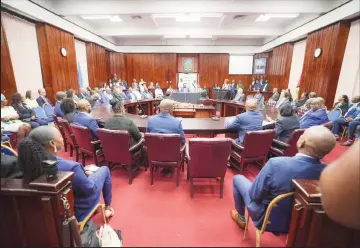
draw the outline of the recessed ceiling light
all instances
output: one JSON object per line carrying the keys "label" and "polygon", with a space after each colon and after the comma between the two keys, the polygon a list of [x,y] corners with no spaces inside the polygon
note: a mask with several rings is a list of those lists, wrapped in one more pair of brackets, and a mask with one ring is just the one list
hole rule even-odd
{"label": "recessed ceiling light", "polygon": [[211,39],[212,37],[212,35],[191,35],[188,37],[195,39]]}
{"label": "recessed ceiling light", "polygon": [[165,35],[162,37],[167,38],[169,39],[170,38],[186,38],[187,36],[188,35],[184,35],[178,34],[180,35],[173,34],[175,35]]}
{"label": "recessed ceiling light", "polygon": [[115,22],[122,22],[123,20],[118,16],[112,16],[110,19],[110,21]]}
{"label": "recessed ceiling light", "polygon": [[200,18],[201,17],[197,16],[183,15],[185,16],[180,16],[176,17],[176,21],[179,22],[200,22]]}
{"label": "recessed ceiling light", "polygon": [[272,18],[295,18],[300,14],[263,14],[261,15],[254,21],[259,22],[265,22]]}
{"label": "recessed ceiling light", "polygon": [[115,15],[111,16],[113,15],[88,15],[86,16],[81,16],[83,19],[88,20],[104,19],[108,19],[113,22],[121,22],[123,21],[119,16]]}

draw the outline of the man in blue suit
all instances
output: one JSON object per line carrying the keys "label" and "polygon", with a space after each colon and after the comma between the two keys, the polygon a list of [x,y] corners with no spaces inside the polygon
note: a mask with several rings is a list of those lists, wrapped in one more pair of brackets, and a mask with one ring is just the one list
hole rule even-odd
{"label": "man in blue suit", "polygon": [[83,99],[78,102],[77,106],[79,111],[73,118],[73,122],[74,124],[86,127],[90,129],[95,139],[98,139],[97,130],[99,127],[97,121],[89,114],[91,111],[91,105],[87,100]]}
{"label": "man in blue suit", "polygon": [[60,107],[62,100],[66,98],[66,93],[61,91],[60,91],[56,93],[56,103],[54,109],[54,113],[56,116],[64,118],[64,114]]}
{"label": "man in blue suit", "polygon": [[263,114],[258,111],[257,110],[257,99],[251,98],[253,99],[248,99],[245,104],[246,112],[238,115],[233,119],[227,122],[225,122],[225,128],[229,129],[233,129],[237,130],[239,134],[239,138],[235,140],[242,145],[246,132],[249,131],[262,130],[262,125],[264,118]]}
{"label": "man in blue suit", "polygon": [[[173,107],[173,101],[169,99],[164,99],[159,103],[160,114],[150,117],[148,123],[147,132],[152,133],[178,134],[180,134],[181,142],[182,146],[186,143],[185,136],[182,125],[181,120],[174,118],[171,114]],[[172,171],[172,169],[164,168],[162,172],[163,173],[168,173]]]}
{"label": "man in blue suit", "polygon": [[302,129],[307,128],[318,125],[321,125],[329,121],[325,107],[323,104],[324,100],[322,98],[318,97],[316,98],[312,98],[310,102],[310,107],[311,109],[303,115],[300,119],[300,128]]}
{"label": "man in blue suit", "polygon": [[345,114],[343,118],[335,119],[337,120],[333,121],[332,133],[334,134],[337,141],[340,140],[340,136],[339,135],[341,127],[345,126],[349,126],[349,123],[353,121],[355,121],[354,120],[360,112],[360,96],[356,96],[352,98],[352,103],[349,108],[347,112]]}
{"label": "man in blue suit", "polygon": [[38,90],[39,96],[36,100],[39,106],[41,107],[46,103],[50,104],[52,107],[52,105],[50,101],[47,97],[46,94],[46,90],[43,88]]}
{"label": "man in blue suit", "polygon": [[[292,179],[301,179],[318,180],[322,171],[326,167],[320,160],[334,148],[336,141],[333,135],[326,127],[320,126],[315,126],[306,130],[297,143],[298,153],[293,157],[281,157],[271,158],[265,165],[252,183],[242,175],[236,175],[233,180],[233,192],[236,210],[231,210],[231,215],[234,221],[244,230],[245,224],[245,206],[248,210],[249,214],[256,227],[260,229],[262,225],[267,207],[272,200],[279,195],[293,191],[293,188],[291,183]],[[289,227],[291,212],[291,205],[288,209],[283,209],[281,221],[272,220],[271,227],[272,230],[281,230],[281,232],[287,232]]]}

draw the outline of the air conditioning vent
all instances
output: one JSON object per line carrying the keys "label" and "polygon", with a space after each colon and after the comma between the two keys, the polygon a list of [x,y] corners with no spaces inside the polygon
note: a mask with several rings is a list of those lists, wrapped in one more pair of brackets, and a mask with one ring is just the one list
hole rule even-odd
{"label": "air conditioning vent", "polygon": [[131,16],[131,18],[135,20],[136,19],[142,19],[142,17],[138,15],[134,16]]}
{"label": "air conditioning vent", "polygon": [[247,16],[245,15],[236,15],[232,18],[235,19],[242,19]]}

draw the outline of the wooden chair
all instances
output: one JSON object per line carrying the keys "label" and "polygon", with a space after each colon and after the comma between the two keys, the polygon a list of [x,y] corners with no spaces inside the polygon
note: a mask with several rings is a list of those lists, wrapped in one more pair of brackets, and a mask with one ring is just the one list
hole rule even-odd
{"label": "wooden chair", "polygon": [[86,224],[94,214],[97,211],[99,211],[102,215],[104,223],[104,224],[108,223],[108,221],[105,216],[104,209],[105,208],[104,204],[102,204],[98,203],[86,216],[83,220],[79,221],[78,222],[79,229],[80,233],[82,232]]}
{"label": "wooden chair", "polygon": [[[263,222],[261,229],[256,228],[256,247],[260,247],[260,240],[261,234],[263,234],[265,232],[268,225],[272,223],[269,221],[273,208],[278,207],[279,202],[284,199],[292,196],[296,193],[295,192],[292,192],[288,193],[282,194],[274,198],[270,203],[267,208]],[[243,239],[246,239],[247,230],[248,228],[249,219],[249,215],[248,212],[246,218],[246,222]]]}

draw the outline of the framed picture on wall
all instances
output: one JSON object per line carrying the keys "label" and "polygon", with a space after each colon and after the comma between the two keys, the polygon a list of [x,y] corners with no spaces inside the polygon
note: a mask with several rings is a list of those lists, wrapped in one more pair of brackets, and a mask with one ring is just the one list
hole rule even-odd
{"label": "framed picture on wall", "polygon": [[253,67],[254,69],[253,74],[265,74],[266,72],[266,66],[267,58],[259,58],[254,60],[254,67]]}
{"label": "framed picture on wall", "polygon": [[194,58],[184,58],[182,61],[183,68],[183,72],[185,73],[189,73],[194,71]]}

